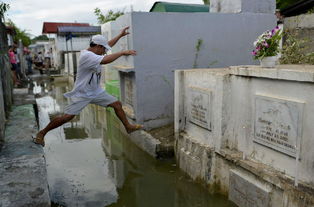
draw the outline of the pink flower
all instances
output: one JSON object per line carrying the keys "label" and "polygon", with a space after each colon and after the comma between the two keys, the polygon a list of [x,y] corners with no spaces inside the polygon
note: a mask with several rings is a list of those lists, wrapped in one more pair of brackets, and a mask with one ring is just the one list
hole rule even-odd
{"label": "pink flower", "polygon": [[267,47],[268,49],[269,45],[265,40],[262,44],[263,44],[263,46]]}
{"label": "pink flower", "polygon": [[273,35],[279,31],[280,29],[277,25],[272,31],[272,35]]}

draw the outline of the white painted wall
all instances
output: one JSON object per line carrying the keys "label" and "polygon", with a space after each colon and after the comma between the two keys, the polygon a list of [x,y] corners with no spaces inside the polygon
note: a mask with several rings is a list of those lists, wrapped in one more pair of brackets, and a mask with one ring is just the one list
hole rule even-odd
{"label": "white painted wall", "polygon": [[303,14],[301,15],[296,16],[292,17],[289,17],[285,18],[284,25],[285,29],[294,29],[298,28],[307,29],[313,29],[314,27],[314,14]]}
{"label": "white painted wall", "polygon": [[75,68],[77,72],[77,69],[79,61],[80,52],[70,52],[65,54],[64,55],[65,65],[64,69],[65,73],[70,74],[68,75],[74,76]]}
{"label": "white painted wall", "polygon": [[[69,39],[66,44],[65,37],[63,36],[58,36],[58,34],[55,38],[55,46],[54,59],[56,67],[58,68],[62,67],[61,56],[63,56],[65,51],[67,51],[66,46],[67,43],[68,51],[80,51],[89,47],[90,37],[73,37],[72,40],[72,48],[71,46],[71,42]],[[64,67],[67,67],[65,63]],[[67,70],[64,71],[67,73]]]}
{"label": "white painted wall", "polygon": [[276,5],[276,1],[274,0],[211,0],[210,3],[210,12],[213,13],[248,13],[246,12],[255,13],[264,13],[275,14]]}
{"label": "white painted wall", "polygon": [[[73,51],[79,51],[88,48],[90,40],[90,37],[73,37],[72,40],[72,48],[71,47],[71,41],[69,40],[67,41],[68,51],[72,51],[72,50],[73,47]],[[56,41],[56,47],[58,51],[66,51],[66,41],[64,36],[57,36]]]}
{"label": "white painted wall", "polygon": [[[312,147],[314,144],[313,136],[314,132],[313,124],[314,120],[314,66],[283,66],[273,69],[263,69],[257,66],[241,67],[231,67],[231,69],[209,70],[190,70],[176,71],[175,96],[175,129],[177,134],[185,132],[187,137],[191,137],[199,143],[214,147],[217,153],[221,153],[222,150],[227,149],[243,153],[243,159],[253,160],[255,162],[268,165],[294,179],[298,182],[306,183],[313,187],[314,179],[313,175],[314,171],[313,163],[314,151]],[[289,122],[290,127],[287,131],[292,135],[296,131],[296,154],[293,156],[268,146],[255,142],[255,132],[258,126],[255,120],[257,114],[266,113],[261,107],[269,106],[269,104],[257,105],[257,97],[261,96],[268,97],[270,103],[276,105],[277,112],[273,111],[272,118],[273,122],[270,126],[274,127],[274,123],[277,123],[279,117],[283,117],[280,123],[284,125]],[[206,90],[212,92],[212,101],[208,108],[212,113],[209,119],[212,124],[212,130],[207,130],[191,122],[188,115],[189,100],[192,99],[188,91],[191,86],[198,88],[202,91]],[[282,101],[282,105],[277,100]],[[288,121],[291,117],[293,121]]]}
{"label": "white painted wall", "polygon": [[211,0],[210,3],[210,12],[213,13],[240,13],[242,8],[241,6],[242,0]]}
{"label": "white painted wall", "polygon": [[[115,80],[119,80],[119,76],[118,71],[114,66],[115,65],[120,61],[118,60],[113,63],[104,65],[101,67],[103,67],[102,74],[101,83],[104,85],[106,81]],[[108,40],[108,41],[114,38],[120,32],[122,28],[119,27],[115,28],[111,26],[116,23],[113,22],[111,21],[101,25],[101,34],[105,36]],[[116,46],[114,46],[112,51],[108,51],[107,55],[108,54],[112,54],[111,53],[120,51],[122,49],[120,48],[121,42],[125,41],[123,39],[118,42]]]}
{"label": "white painted wall", "polygon": [[[252,44],[258,35],[266,30],[274,27],[276,22],[275,16],[271,14],[252,13],[230,14],[194,13],[156,13],[134,12],[123,15],[115,21],[111,23],[111,35],[113,37],[119,33],[123,27],[130,26],[130,35],[121,39],[117,45],[113,48],[112,52],[115,52],[127,49],[133,49],[137,51],[137,56],[131,57],[121,57],[113,63],[113,67],[117,67],[121,69],[121,79],[122,101],[124,101],[123,91],[127,91],[127,87],[125,87],[123,75],[130,75],[133,83],[133,107],[136,121],[145,125],[146,129],[155,128],[173,123],[174,77],[173,70],[193,67],[194,63],[197,62],[197,68],[215,68],[224,67],[232,65],[255,64],[256,63],[251,57]],[[203,40],[195,62],[196,51],[196,47],[198,40]]]}

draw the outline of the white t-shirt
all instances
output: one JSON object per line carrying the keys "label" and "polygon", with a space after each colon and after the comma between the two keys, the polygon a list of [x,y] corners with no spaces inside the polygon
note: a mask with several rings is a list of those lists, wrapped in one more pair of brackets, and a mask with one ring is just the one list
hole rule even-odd
{"label": "white t-shirt", "polygon": [[77,75],[74,87],[72,91],[64,94],[65,97],[78,97],[93,98],[95,97],[104,91],[100,86],[101,72],[101,66],[100,64],[104,56],[100,55],[98,55],[90,51],[86,50],[82,50],[80,55],[78,68],[77,73]]}

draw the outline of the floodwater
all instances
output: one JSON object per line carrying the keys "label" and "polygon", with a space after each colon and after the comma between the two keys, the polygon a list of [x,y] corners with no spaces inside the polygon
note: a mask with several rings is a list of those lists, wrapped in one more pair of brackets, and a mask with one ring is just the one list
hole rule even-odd
{"label": "floodwater", "polygon": [[[100,206],[121,207],[236,207],[226,197],[211,194],[199,184],[195,183],[182,173],[177,166],[174,159],[156,160],[133,144],[123,132],[119,125],[119,121],[110,110],[93,105],[89,105],[73,120],[63,126],[53,130],[46,135],[46,145],[44,149],[46,159],[48,180],[51,199],[55,206],[87,206],[96,207]],[[47,125],[52,118],[62,113],[67,102],[62,94],[71,89],[68,83],[64,81],[59,81],[57,77],[53,83],[47,79],[34,79],[32,91],[37,94],[37,102],[39,110],[39,119],[40,129]]]}

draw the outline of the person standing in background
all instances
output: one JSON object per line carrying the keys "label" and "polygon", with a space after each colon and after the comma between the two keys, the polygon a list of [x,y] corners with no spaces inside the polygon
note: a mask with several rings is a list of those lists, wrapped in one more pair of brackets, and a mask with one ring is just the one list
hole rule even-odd
{"label": "person standing in background", "polygon": [[54,66],[54,64],[53,51],[51,47],[49,51],[50,51],[50,67],[53,68]]}
{"label": "person standing in background", "polygon": [[44,62],[45,67],[46,71],[47,69],[48,71],[51,66],[51,55],[50,50],[49,50],[45,52],[44,56],[44,60],[45,64]]}
{"label": "person standing in background", "polygon": [[14,48],[13,46],[9,46],[9,52],[8,50],[9,60],[11,64],[11,68],[13,80],[13,84],[16,86],[21,84],[20,83],[17,78],[16,74],[17,66],[16,58],[14,52]]}
{"label": "person standing in background", "polygon": [[18,49],[15,45],[14,47],[14,51],[13,49],[14,52],[17,66],[16,71],[16,76],[19,81],[21,81],[23,77],[22,73],[21,72],[21,65],[19,55]]}
{"label": "person standing in background", "polygon": [[27,63],[27,69],[28,67],[27,74],[33,74],[32,67],[32,61],[33,63],[31,53],[29,50],[27,50],[25,55],[25,59]]}
{"label": "person standing in background", "polygon": [[35,59],[35,64],[38,69],[40,72],[40,74],[43,74],[43,59],[42,52],[38,52],[37,57]]}

